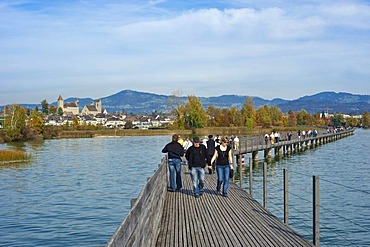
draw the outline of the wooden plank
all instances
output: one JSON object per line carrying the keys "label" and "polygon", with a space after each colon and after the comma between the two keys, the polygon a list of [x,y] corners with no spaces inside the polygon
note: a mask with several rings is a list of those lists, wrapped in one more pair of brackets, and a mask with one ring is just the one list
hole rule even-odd
{"label": "wooden plank", "polygon": [[161,223],[162,225],[156,246],[313,246],[308,241],[304,239],[261,206],[257,201],[250,197],[248,193],[240,189],[234,184],[230,183],[229,192],[227,198],[217,195],[215,191],[217,180],[216,174],[206,175],[206,181],[204,195],[196,199],[192,194],[192,186],[189,172],[183,172],[183,192],[167,193],[165,207]]}

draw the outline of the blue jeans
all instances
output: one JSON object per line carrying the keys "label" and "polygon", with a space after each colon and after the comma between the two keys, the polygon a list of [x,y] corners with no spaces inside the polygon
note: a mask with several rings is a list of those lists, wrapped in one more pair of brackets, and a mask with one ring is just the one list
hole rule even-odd
{"label": "blue jeans", "polygon": [[[182,188],[181,171],[181,159],[176,159],[176,158],[174,159],[169,159],[168,162],[169,171],[170,179],[170,190],[180,189]],[[175,185],[175,172],[176,174],[176,188]]]}
{"label": "blue jeans", "polygon": [[192,167],[191,172],[191,177],[193,185],[194,193],[196,195],[200,195],[198,194],[203,193],[205,180],[205,173],[204,168],[200,167]]}
{"label": "blue jeans", "polygon": [[217,177],[217,188],[216,186],[217,191],[220,191],[221,187],[221,184],[223,184],[223,188],[222,191],[223,195],[227,195],[227,191],[229,186],[230,165],[228,165],[220,166],[216,165]]}

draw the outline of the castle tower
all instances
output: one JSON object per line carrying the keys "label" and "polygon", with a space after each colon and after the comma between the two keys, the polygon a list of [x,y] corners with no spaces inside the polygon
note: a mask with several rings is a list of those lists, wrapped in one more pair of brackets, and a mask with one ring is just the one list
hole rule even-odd
{"label": "castle tower", "polygon": [[64,101],[61,95],[60,94],[57,100],[57,109],[61,108],[63,111],[64,107]]}

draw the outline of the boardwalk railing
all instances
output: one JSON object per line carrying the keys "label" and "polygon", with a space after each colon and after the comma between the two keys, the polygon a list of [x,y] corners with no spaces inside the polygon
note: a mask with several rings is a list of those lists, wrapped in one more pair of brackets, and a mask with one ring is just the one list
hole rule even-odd
{"label": "boardwalk railing", "polygon": [[234,155],[239,156],[248,153],[252,153],[252,159],[256,161],[258,158],[258,151],[264,151],[264,158],[271,158],[272,149],[274,151],[276,156],[280,156],[284,153],[289,153],[296,152],[321,145],[353,134],[354,129],[348,129],[332,133],[329,133],[321,131],[318,135],[314,136],[302,136],[298,137],[295,133],[289,141],[285,137],[280,139],[278,142],[271,142],[271,140],[266,141],[262,135],[254,136],[243,136],[239,138],[240,140],[238,145],[234,147]]}
{"label": "boardwalk railing", "polygon": [[161,164],[153,175],[148,181],[145,186],[141,191],[131,210],[128,214],[125,219],[117,229],[107,244],[106,247],[125,246],[154,246],[158,237],[163,210],[159,210],[164,207],[166,196],[167,184],[167,180],[166,176],[167,168],[163,163],[167,163],[166,156],[162,160]]}

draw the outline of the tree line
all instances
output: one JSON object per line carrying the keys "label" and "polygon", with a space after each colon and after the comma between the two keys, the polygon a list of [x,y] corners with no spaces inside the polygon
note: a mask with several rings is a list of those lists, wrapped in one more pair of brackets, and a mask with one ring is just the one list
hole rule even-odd
{"label": "tree line", "polygon": [[[171,113],[175,118],[172,128],[179,129],[192,129],[208,127],[245,127],[253,129],[258,126],[265,128],[276,127],[322,126],[335,126],[358,127],[362,126],[366,128],[370,128],[370,114],[367,110],[362,114],[362,118],[358,119],[353,117],[344,118],[343,114],[335,114],[331,117],[327,117],[324,112],[311,115],[304,110],[297,112],[290,111],[285,115],[280,109],[275,106],[269,106],[265,105],[255,109],[253,101],[251,97],[247,97],[240,110],[235,106],[228,108],[220,108],[213,106],[208,106],[206,110],[202,105],[199,98],[195,96],[188,96],[186,103],[180,103],[179,97],[174,96],[170,98],[169,103],[172,109]],[[45,120],[47,116],[54,115],[60,115],[64,114],[53,106],[49,106],[45,99],[41,103],[42,108],[40,112],[37,106],[34,110],[27,109],[15,104],[5,108],[4,113],[5,118],[2,123],[3,128],[0,132],[0,142],[21,141],[43,139],[50,139],[58,136],[58,132],[62,130],[94,130],[104,128],[101,126],[92,126],[79,123],[78,119],[74,118],[72,124],[67,124],[60,127],[45,125]]]}
{"label": "tree line", "polygon": [[181,129],[188,129],[208,127],[242,127],[253,128],[260,126],[264,128],[277,127],[319,126],[334,126],[339,127],[344,126],[359,127],[361,126],[369,128],[370,124],[370,115],[368,111],[363,112],[361,119],[350,117],[344,118],[343,114],[338,113],[328,117],[325,112],[310,114],[304,109],[298,112],[294,112],[291,110],[285,115],[278,107],[265,105],[255,109],[253,101],[251,97],[247,97],[240,110],[235,106],[228,108],[219,108],[211,105],[204,109],[199,98],[195,96],[188,96],[186,102],[182,104],[177,96],[172,96],[168,102],[172,108],[172,113],[175,117],[174,127]]}

